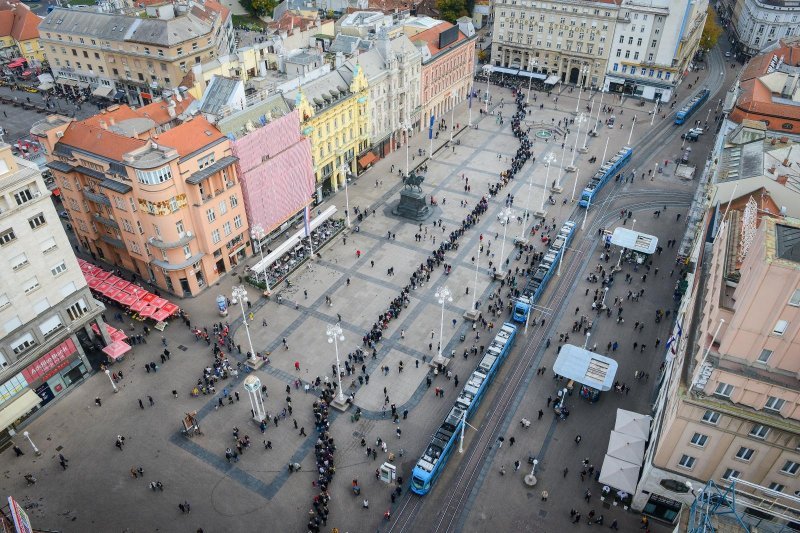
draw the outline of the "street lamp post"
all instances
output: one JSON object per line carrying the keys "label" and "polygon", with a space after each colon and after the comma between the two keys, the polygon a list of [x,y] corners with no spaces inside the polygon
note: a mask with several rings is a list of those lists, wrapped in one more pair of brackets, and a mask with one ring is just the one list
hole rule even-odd
{"label": "street lamp post", "polygon": [[594,127],[593,132],[597,133],[597,126],[599,122],[599,116],[602,109],[602,104],[605,92],[604,88],[602,91],[601,89],[601,98],[599,103],[598,108],[597,114]]}
{"label": "street lamp post", "polygon": [[524,482],[528,487],[532,487],[536,485],[538,481],[535,475],[536,466],[538,465],[538,460],[534,459],[532,463],[532,469],[529,474],[524,476]]}
{"label": "street lamp post", "polygon": [[481,233],[477,246],[477,249],[475,265],[475,269],[474,286],[472,302],[470,312],[475,312],[476,310],[477,286],[478,280],[479,264],[481,256],[481,246],[483,237]]}
{"label": "street lamp post", "polygon": [[[526,104],[529,104],[531,89],[532,80],[532,76],[529,76],[529,83],[528,92],[526,100]],[[537,68],[538,70],[538,60],[534,60],[530,63],[529,67]],[[533,72],[529,72],[529,74],[531,73]]]}
{"label": "street lamp post", "polygon": [[532,168],[529,174],[529,185],[527,198],[523,215],[523,222],[522,222],[520,235],[518,239],[521,243],[525,241],[525,232],[530,210],[530,203],[532,190],[533,172]]}
{"label": "street lamp post", "polygon": [[333,343],[335,348],[336,361],[337,377],[339,388],[339,402],[345,403],[341,381],[341,376],[340,363],[338,351],[338,341],[344,341],[344,338],[340,324],[338,323],[331,325],[327,325],[326,332],[328,339],[328,343]]}
{"label": "street lamp post", "polygon": [[108,377],[112,385],[112,386],[114,393],[118,393],[118,389],[113,379],[112,374],[110,370],[106,369],[105,373]]}
{"label": "street lamp post", "polygon": [[587,347],[589,340],[591,336],[591,332],[587,332],[586,334],[585,341],[583,347],[584,350],[588,348]]}
{"label": "street lamp post", "polygon": [[41,452],[36,446],[32,440],[28,431],[23,431],[23,436],[28,440],[34,451],[35,455],[40,456],[41,456]]}
{"label": "street lamp post", "polygon": [[500,260],[501,270],[496,273],[495,278],[498,279],[505,279],[505,272],[504,251],[507,229],[509,222],[513,215],[513,211],[509,206],[501,211],[498,217],[504,228],[502,244],[501,245],[501,253],[499,257]]}
{"label": "street lamp post", "polygon": [[589,122],[593,113],[594,101],[592,101],[589,113],[587,117],[587,127],[584,141],[583,146],[579,149],[580,153],[586,153],[588,150],[588,139],[590,130],[589,129]]}
{"label": "street lamp post", "polygon": [[636,121],[636,115],[634,115],[632,122],[628,140],[627,145],[630,146],[633,132]]}
{"label": "street lamp post", "polygon": [[451,111],[450,135],[450,141],[452,144],[455,127],[454,116],[455,107],[457,100],[457,96],[454,92],[450,96],[452,102]]}
{"label": "street lamp post", "polygon": [[232,286],[232,299],[234,303],[238,302],[242,311],[242,317],[245,328],[250,350],[248,358],[256,356],[249,331],[249,326],[246,315],[244,305],[248,298],[246,288],[242,285]]}
{"label": "street lamp post", "polygon": [[339,170],[343,173],[345,191],[346,207],[346,223],[347,227],[351,226],[350,216],[349,201],[348,178],[348,171],[349,169],[347,163],[343,162]]}
{"label": "street lamp post", "polygon": [[491,65],[485,65],[483,68],[486,73],[487,79],[487,85],[485,97],[485,114],[489,115],[488,114],[489,97],[490,81],[490,77],[493,69]]}
{"label": "street lamp post", "polygon": [[453,301],[451,293],[448,287],[442,286],[436,290],[435,295],[442,307],[441,310],[440,331],[438,351],[438,354],[440,358],[442,357],[443,339],[443,333],[444,311],[445,303]]}
{"label": "street lamp post", "polygon": [[578,113],[582,94],[583,83],[582,76],[584,79],[589,70],[587,65],[584,65],[580,70],[578,82],[579,82],[579,96],[577,101],[576,108],[575,112]]}
{"label": "street lamp post", "polygon": [[[259,223],[251,227],[251,237],[253,241],[257,243],[262,263],[263,263],[264,259],[262,243],[262,239],[266,236],[265,232],[263,228]],[[268,270],[266,266],[264,266],[263,275],[264,273],[264,280],[266,287],[266,291],[270,291],[268,276]]]}
{"label": "street lamp post", "polygon": [[606,142],[603,154],[601,161],[601,165],[605,164],[606,160],[607,150],[609,142],[610,137],[608,135],[606,141]]}
{"label": "street lamp post", "polygon": [[576,170],[571,199],[571,203],[572,201],[574,204],[576,189],[578,181],[579,171],[579,170],[580,169]]}
{"label": "street lamp post", "polygon": [[550,152],[544,157],[543,162],[547,167],[545,175],[545,179],[543,184],[542,193],[542,199],[540,209],[536,215],[544,219],[546,215],[545,206],[545,197],[547,189],[547,184],[549,181],[549,176],[550,168],[553,162],[557,159],[555,155]]}
{"label": "street lamp post", "polygon": [[605,308],[605,304],[604,304],[606,297],[607,294],[609,290],[609,288],[607,285],[603,290],[603,298],[602,298],[600,306],[599,305],[600,310],[601,310]]}
{"label": "street lamp post", "polygon": [[404,122],[401,126],[406,133],[406,137],[405,141],[406,145],[406,177],[410,176],[409,150],[410,148],[410,134],[412,129],[410,124]]}
{"label": "street lamp post", "polygon": [[591,197],[590,195],[587,199],[587,203],[586,208],[584,212],[584,215],[581,227],[581,230],[585,229],[585,226],[588,214],[589,209],[591,205]]}
{"label": "street lamp post", "polygon": [[561,192],[562,188],[561,187],[562,174],[566,172],[564,164],[565,155],[566,149],[566,145],[569,139],[565,138],[565,141],[562,145],[562,155],[559,169],[559,173],[557,179],[557,183],[553,185],[554,186],[550,189],[554,192]]}
{"label": "street lamp post", "polygon": [[574,146],[570,165],[567,168],[568,171],[573,171],[577,170],[575,166],[575,155],[577,151],[578,137],[579,137],[581,124],[586,121],[586,117],[584,113],[580,113],[575,120],[576,125],[577,123],[577,128]]}

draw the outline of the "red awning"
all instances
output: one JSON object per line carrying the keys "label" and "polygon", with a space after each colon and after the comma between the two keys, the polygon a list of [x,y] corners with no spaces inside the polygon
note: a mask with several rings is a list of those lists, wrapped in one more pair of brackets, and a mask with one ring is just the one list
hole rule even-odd
{"label": "red awning", "polygon": [[155,320],[160,322],[164,320],[170,316],[170,313],[169,313],[163,309],[158,309],[153,313],[152,318]]}
{"label": "red awning", "polygon": [[120,279],[120,280],[114,283],[114,287],[118,289],[123,290],[129,286],[130,284],[131,283],[123,279]]}
{"label": "red awning", "polygon": [[177,312],[180,308],[178,306],[171,302],[167,302],[165,305],[161,306],[162,310],[168,313],[168,316],[173,314]]}
{"label": "red awning", "polygon": [[379,159],[376,155],[371,152],[369,152],[363,156],[359,159],[359,163],[363,169],[368,167]]}
{"label": "red awning", "polygon": [[129,345],[121,340],[119,340],[105,347],[102,351],[107,354],[110,358],[115,360],[121,357],[131,349],[130,345]]}
{"label": "red awning", "polygon": [[157,308],[151,305],[145,305],[143,309],[139,311],[139,315],[143,317],[152,317],[153,315],[157,310]]}
{"label": "red awning", "polygon": [[113,285],[117,283],[117,282],[121,280],[122,279],[115,275],[112,275],[107,278],[106,279],[107,282]]}
{"label": "red awning", "polygon": [[147,306],[146,302],[139,300],[130,305],[130,310],[137,312],[141,311],[143,309]]}
{"label": "red awning", "polygon": [[88,278],[88,286],[92,289],[97,289],[98,286],[103,283],[103,281],[99,279],[93,277],[89,277],[91,278]]}
{"label": "red awning", "polygon": [[169,302],[165,299],[160,297],[156,298],[149,303],[157,308],[161,308]]}
{"label": "red awning", "polygon": [[154,300],[158,299],[156,295],[148,292],[141,296],[140,297],[141,300],[148,304],[151,304]]}
{"label": "red awning", "polygon": [[123,293],[124,295],[119,299],[119,303],[122,305],[126,306],[130,306],[134,304],[134,303],[138,301],[137,297],[133,295]]}
{"label": "red awning", "polygon": [[120,330],[114,330],[116,331],[110,333],[110,338],[111,336],[112,341],[121,341],[127,339],[127,336],[124,331]]}
{"label": "red awning", "polygon": [[109,272],[98,268],[95,272],[94,275],[95,277],[100,279],[105,280],[111,276],[112,274]]}
{"label": "red awning", "polygon": [[104,293],[109,298],[115,301],[117,301],[123,297],[126,294],[121,291],[117,289],[112,286],[108,291]]}
{"label": "red awning", "polygon": [[7,65],[10,68],[15,68],[23,66],[28,62],[25,58],[17,58]]}

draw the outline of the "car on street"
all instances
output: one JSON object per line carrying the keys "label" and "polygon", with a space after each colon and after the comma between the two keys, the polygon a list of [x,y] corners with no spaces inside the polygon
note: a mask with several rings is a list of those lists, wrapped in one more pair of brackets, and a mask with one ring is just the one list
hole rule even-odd
{"label": "car on street", "polygon": [[730,52],[725,52],[725,57],[728,58],[731,56]]}
{"label": "car on street", "polygon": [[69,218],[68,214],[66,210],[60,210],[58,214],[60,218],[67,220],[69,220]]}
{"label": "car on street", "polygon": [[693,128],[688,131],[682,134],[680,138],[695,142],[699,139],[699,136],[703,134],[703,128]]}

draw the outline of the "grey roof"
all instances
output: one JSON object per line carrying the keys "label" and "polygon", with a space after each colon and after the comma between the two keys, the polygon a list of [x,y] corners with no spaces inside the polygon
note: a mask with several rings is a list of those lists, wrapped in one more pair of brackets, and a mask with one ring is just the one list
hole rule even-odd
{"label": "grey roof", "polygon": [[241,81],[236,79],[219,76],[214,76],[210,84],[203,95],[200,107],[202,112],[214,115],[218,113],[222,107],[229,103],[231,98]]}
{"label": "grey roof", "polygon": [[306,52],[302,52],[286,58],[286,62],[297,64],[301,64],[306,65],[313,64],[316,60],[321,58],[317,55],[313,55]]}
{"label": "grey roof", "polygon": [[800,263],[800,228],[781,224],[776,224],[775,228],[776,234],[776,254],[782,259]]}
{"label": "grey roof", "polygon": [[234,112],[220,120],[217,125],[221,132],[231,137],[236,138],[247,134],[246,124],[251,121],[256,127],[266,124],[272,120],[284,116],[290,112],[289,106],[280,93],[273,93],[264,100],[247,106],[243,110]]}
{"label": "grey roof", "polygon": [[201,252],[180,263],[176,264],[170,263],[166,261],[155,259],[151,259],[151,264],[152,264],[161,268],[168,271],[172,271],[181,270],[199,261],[203,258],[205,254]]}
{"label": "grey roof", "polygon": [[100,183],[100,187],[104,188],[123,194],[130,192],[133,189],[130,185],[110,179],[106,178]]}
{"label": "grey roof", "polygon": [[212,26],[190,12],[168,20],[152,18],[143,18],[84,10],[55,8],[40,24],[40,30],[57,31],[65,34],[86,35],[100,39],[112,41],[128,41],[167,47],[198,38],[211,32]]}
{"label": "grey roof", "polygon": [[103,180],[105,179],[105,175],[101,172],[97,171],[81,165],[80,165],[76,167],[75,166],[75,170],[85,175],[96,179]]}
{"label": "grey roof", "polygon": [[360,37],[346,35],[339,33],[329,47],[329,52],[334,53],[341,52],[348,55],[355,53],[358,48],[361,41]]}
{"label": "grey roof", "polygon": [[117,248],[125,249],[125,245],[123,241],[104,234],[101,236],[101,240]]}
{"label": "grey roof", "polygon": [[238,157],[232,156],[226,156],[212,164],[194,173],[184,181],[188,184],[198,184],[207,179],[224,168],[238,161]]}
{"label": "grey roof", "polygon": [[88,199],[96,203],[104,205],[111,206],[110,199],[106,195],[92,192],[88,190],[84,190],[83,195]]}
{"label": "grey roof", "polygon": [[54,160],[47,163],[46,162],[46,166],[50,168],[61,172],[68,173],[72,171],[73,167],[70,165],[61,161]]}
{"label": "grey roof", "polygon": [[349,87],[352,81],[353,73],[347,66],[345,66],[334,71],[328,73],[298,88],[283,94],[292,107],[300,90],[302,91],[308,101],[316,103],[324,108],[331,104],[336,100],[331,97],[331,90],[337,88],[346,92],[340,97],[342,98],[349,95]]}

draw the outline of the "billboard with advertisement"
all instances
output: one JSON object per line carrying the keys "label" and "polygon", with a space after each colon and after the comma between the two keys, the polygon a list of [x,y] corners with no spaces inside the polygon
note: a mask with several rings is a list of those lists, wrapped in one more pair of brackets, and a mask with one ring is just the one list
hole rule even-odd
{"label": "billboard with advertisement", "polygon": [[76,346],[71,338],[68,338],[63,342],[23,370],[22,373],[28,383],[32,383],[38,380],[46,381],[57,372],[68,365],[70,357],[77,352]]}
{"label": "billboard with advertisement", "polygon": [[13,497],[9,496],[8,501],[10,510],[16,531],[16,533],[33,533],[33,529],[29,517],[25,511]]}

